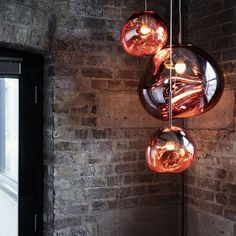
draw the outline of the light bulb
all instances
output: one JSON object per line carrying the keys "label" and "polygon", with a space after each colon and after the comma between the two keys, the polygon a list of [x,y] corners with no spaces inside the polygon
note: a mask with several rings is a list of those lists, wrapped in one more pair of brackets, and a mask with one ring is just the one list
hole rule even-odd
{"label": "light bulb", "polygon": [[175,143],[172,141],[167,141],[166,145],[166,149],[169,150],[174,150],[175,147]]}
{"label": "light bulb", "polygon": [[183,62],[177,62],[175,65],[175,69],[178,74],[183,74],[185,72],[186,68],[186,64]]}
{"label": "light bulb", "polygon": [[140,31],[141,34],[146,35],[150,33],[151,31],[151,29],[145,24],[141,26]]}

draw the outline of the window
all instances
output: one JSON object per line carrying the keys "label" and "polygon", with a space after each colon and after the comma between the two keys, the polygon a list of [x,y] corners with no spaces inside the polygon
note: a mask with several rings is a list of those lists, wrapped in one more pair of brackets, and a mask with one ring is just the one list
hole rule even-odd
{"label": "window", "polygon": [[42,100],[43,58],[37,55],[3,48],[0,47],[0,210],[0,226],[1,236],[37,236],[42,235],[42,229],[43,173],[42,136]]}
{"label": "window", "polygon": [[1,132],[0,145],[0,176],[1,180],[0,185],[2,185],[6,182],[12,182],[12,186],[15,189],[8,189],[13,192],[16,196],[17,192],[18,176],[19,142],[19,78],[0,78],[0,128]]}

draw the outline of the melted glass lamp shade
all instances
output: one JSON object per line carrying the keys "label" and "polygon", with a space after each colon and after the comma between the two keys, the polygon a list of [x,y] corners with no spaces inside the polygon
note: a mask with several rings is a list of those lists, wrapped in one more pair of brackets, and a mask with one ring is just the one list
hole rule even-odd
{"label": "melted glass lamp shade", "polygon": [[136,56],[152,55],[156,53],[165,46],[168,37],[168,33],[167,28],[161,18],[155,12],[151,11],[146,11],[138,13],[131,16],[125,23],[122,28],[121,33],[121,42],[122,46],[127,53],[131,55]]}
{"label": "melted glass lamp shade", "polygon": [[148,166],[151,170],[155,172],[168,173],[178,173],[183,171],[187,169],[192,163],[195,159],[195,145],[190,137],[186,133],[182,128],[172,126],[170,129],[169,127],[163,128],[159,128],[150,139],[147,145],[146,150],[146,159]]}
{"label": "melted glass lamp shade", "polygon": [[148,113],[159,119],[168,120],[169,116],[169,98],[170,68],[172,71],[172,91],[173,97],[172,102],[173,118],[185,118],[199,115],[213,108],[221,97],[224,87],[224,80],[222,72],[216,62],[206,53],[200,49],[191,45],[180,45],[176,46],[173,46],[172,54],[173,58],[171,63],[170,60],[170,49],[167,47],[158,52],[150,61],[144,75],[139,84],[139,97],[142,104]]}

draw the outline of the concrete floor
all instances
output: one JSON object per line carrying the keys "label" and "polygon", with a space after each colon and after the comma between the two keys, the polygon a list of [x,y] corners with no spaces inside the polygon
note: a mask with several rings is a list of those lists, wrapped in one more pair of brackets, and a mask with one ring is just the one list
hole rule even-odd
{"label": "concrete floor", "polygon": [[18,205],[17,200],[16,200],[12,198],[3,191],[0,188],[0,235],[3,236],[17,236],[18,234]]}

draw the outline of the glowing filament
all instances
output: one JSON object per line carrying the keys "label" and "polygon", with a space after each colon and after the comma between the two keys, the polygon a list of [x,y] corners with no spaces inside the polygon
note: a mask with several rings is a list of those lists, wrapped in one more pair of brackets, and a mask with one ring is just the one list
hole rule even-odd
{"label": "glowing filament", "polygon": [[175,69],[177,73],[182,74],[185,72],[186,68],[186,64],[183,62],[179,62],[175,64]]}
{"label": "glowing filament", "polygon": [[167,141],[166,145],[166,149],[169,150],[174,150],[175,148],[175,143],[172,141]]}
{"label": "glowing filament", "polygon": [[145,24],[141,26],[140,31],[141,34],[146,35],[150,33],[151,31],[151,29]]}

